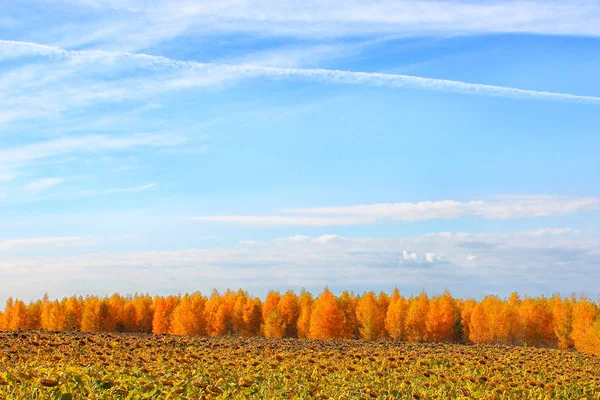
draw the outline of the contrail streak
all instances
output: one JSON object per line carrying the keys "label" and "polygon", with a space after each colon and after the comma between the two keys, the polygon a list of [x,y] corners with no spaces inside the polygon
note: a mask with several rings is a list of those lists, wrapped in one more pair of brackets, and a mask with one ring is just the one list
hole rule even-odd
{"label": "contrail streak", "polygon": [[136,62],[140,67],[149,68],[169,68],[197,72],[209,73],[214,72],[230,74],[238,78],[266,77],[283,79],[290,78],[301,78],[313,81],[343,84],[363,84],[386,87],[419,89],[435,91],[502,97],[570,102],[592,104],[600,104],[600,97],[554,92],[531,90],[511,87],[481,84],[452,80],[429,78],[409,75],[324,69],[302,68],[285,68],[243,64],[237,65],[174,60],[164,57],[138,53],[100,51],[102,50],[68,50],[57,47],[27,42],[21,42],[0,40],[0,61],[4,58],[20,57],[26,55],[55,56],[89,61],[112,60],[122,59]]}

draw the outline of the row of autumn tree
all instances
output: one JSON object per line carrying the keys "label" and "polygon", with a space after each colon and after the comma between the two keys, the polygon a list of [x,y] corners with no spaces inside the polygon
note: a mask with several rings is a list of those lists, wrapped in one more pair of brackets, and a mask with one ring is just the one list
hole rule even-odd
{"label": "row of autumn tree", "polygon": [[162,297],[145,295],[123,296],[116,294],[111,297],[73,297],[51,301],[47,295],[41,300],[27,304],[20,300],[8,299],[4,312],[0,312],[0,329],[80,330],[87,332],[138,332],[159,334],[220,336],[227,335],[279,337],[390,339],[414,342],[461,342],[522,345],[544,347],[572,348],[600,355],[600,307],[584,296],[565,298],[556,295],[550,298],[522,298],[515,292],[505,301],[496,296],[487,296],[480,301],[456,299],[448,292],[431,297],[424,293],[406,298],[396,290],[391,294],[367,292],[359,296],[344,290],[338,297],[327,288],[315,299],[309,291],[303,290],[299,295],[291,291],[282,294],[275,291],[269,292],[265,300],[251,296],[244,290],[219,292],[215,291],[208,297],[199,293]]}

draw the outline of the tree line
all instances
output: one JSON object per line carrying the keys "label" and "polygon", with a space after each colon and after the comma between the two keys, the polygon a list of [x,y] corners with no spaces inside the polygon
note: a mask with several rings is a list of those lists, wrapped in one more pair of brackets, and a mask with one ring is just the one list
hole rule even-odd
{"label": "tree line", "polygon": [[481,300],[455,298],[447,291],[440,295],[430,297],[425,291],[416,296],[403,297],[397,289],[391,294],[368,292],[358,295],[345,290],[338,297],[327,288],[315,298],[307,291],[269,292],[264,301],[243,290],[219,292],[215,290],[208,297],[200,293],[166,296],[154,296],[138,294],[127,296],[116,294],[110,297],[76,296],[51,301],[46,294],[43,299],[28,303],[8,298],[4,311],[0,313],[0,330],[41,329],[53,331],[74,330],[89,332],[134,332],[159,334],[224,336],[228,335],[294,338],[341,338],[373,340],[380,339],[402,340],[412,342],[445,342],[518,345],[567,349],[575,349],[600,355],[600,306],[584,296],[564,298],[557,294],[551,297],[522,297],[515,293],[505,299],[494,296],[487,296]]}

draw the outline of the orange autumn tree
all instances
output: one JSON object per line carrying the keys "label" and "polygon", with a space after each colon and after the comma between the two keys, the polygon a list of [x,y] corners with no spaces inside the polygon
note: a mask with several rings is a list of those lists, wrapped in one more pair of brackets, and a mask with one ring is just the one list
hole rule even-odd
{"label": "orange autumn tree", "polygon": [[283,324],[284,337],[297,337],[297,323],[300,312],[300,308],[298,296],[292,291],[288,290],[280,300],[277,307],[280,313]]}
{"label": "orange autumn tree", "polygon": [[377,298],[377,305],[376,318],[378,326],[380,330],[380,338],[387,338],[388,334],[385,328],[385,321],[390,302],[390,298],[385,292],[381,291]]}
{"label": "orange autumn tree", "polygon": [[469,330],[470,334],[469,338],[472,342],[480,344],[500,344],[503,334],[495,328],[498,328],[502,319],[502,302],[495,296],[486,296],[483,300],[474,307],[471,314]]}
{"label": "orange autumn tree", "polygon": [[392,294],[386,315],[385,324],[386,330],[390,338],[397,340],[406,340],[406,334],[405,323],[409,304],[405,298],[401,296],[399,290],[396,288]]}
{"label": "orange autumn tree", "polygon": [[522,342],[523,334],[520,318],[515,305],[508,302],[504,302],[496,296],[486,296],[482,301],[474,306],[472,310],[468,327],[470,340],[475,343],[498,344],[517,344]]}
{"label": "orange autumn tree", "polygon": [[598,307],[588,299],[587,299],[582,296],[574,303],[572,311],[572,333],[571,337],[577,350],[599,354],[600,354],[600,348],[596,342],[595,344],[595,334],[594,330],[597,328],[598,316]]}
{"label": "orange autumn tree", "polygon": [[312,309],[314,300],[313,299],[312,294],[304,289],[303,288],[299,297],[299,307],[300,311],[297,323],[297,327],[298,337],[303,338],[309,337],[310,325],[311,321]]}
{"label": "orange autumn tree", "polygon": [[552,347],[556,345],[557,339],[554,330],[554,318],[551,306],[547,299],[542,297],[538,299],[526,298],[519,304],[519,313],[521,318],[522,340],[525,345],[539,347]]}
{"label": "orange autumn tree", "polygon": [[378,302],[373,292],[365,292],[360,298],[356,308],[356,312],[360,336],[362,339],[371,340],[380,338],[385,336],[385,316],[381,315]]}
{"label": "orange autumn tree", "polygon": [[269,313],[264,322],[263,327],[263,335],[266,337],[273,337],[282,338],[285,334],[285,330],[284,321],[279,310],[275,309]]}
{"label": "orange autumn tree", "polygon": [[340,310],[341,320],[341,328],[340,337],[349,339],[357,337],[358,325],[357,312],[356,312],[358,300],[355,296],[347,291],[343,291],[338,300],[338,306]]}
{"label": "orange autumn tree", "polygon": [[266,299],[263,305],[262,315],[263,321],[263,334],[267,337],[283,337],[285,333],[284,321],[278,308],[281,297],[280,293],[276,291],[270,291],[267,295]]}
{"label": "orange autumn tree", "polygon": [[27,306],[29,317],[29,322],[30,328],[28,329],[36,330],[41,328],[41,320],[42,306],[42,302],[38,300],[39,301],[31,302]]}
{"label": "orange autumn tree", "polygon": [[471,319],[473,311],[477,303],[474,299],[468,299],[466,300],[458,300],[457,303],[460,311],[461,325],[460,323],[461,334],[461,338],[464,343],[470,340],[471,330]]}
{"label": "orange autumn tree", "polygon": [[81,330],[85,332],[109,332],[115,330],[114,320],[111,315],[109,303],[109,299],[100,299],[96,297],[89,297],[84,300],[83,309]]}
{"label": "orange autumn tree", "polygon": [[572,332],[573,312],[573,304],[576,300],[573,298],[561,298],[560,294],[555,294],[551,299],[551,305],[553,320],[553,330],[557,340],[557,348],[566,350],[573,347],[573,341],[571,337]]}
{"label": "orange autumn tree", "polygon": [[443,295],[433,298],[430,303],[426,316],[425,324],[428,334],[428,339],[435,342],[447,342],[456,340],[456,326],[458,315],[458,310],[454,300],[449,292],[445,291]]}
{"label": "orange autumn tree", "polygon": [[335,295],[326,287],[314,303],[310,321],[310,325],[309,336],[312,338],[336,338],[341,337],[341,331],[340,326],[342,318],[340,310]]}
{"label": "orange autumn tree", "polygon": [[13,330],[22,329],[28,329],[31,327],[30,324],[29,311],[27,305],[23,301],[19,300],[14,300],[10,297],[7,301],[5,310],[4,315],[4,323],[5,329]]}
{"label": "orange autumn tree", "polygon": [[150,333],[152,332],[153,316],[154,312],[153,307],[153,302],[152,298],[148,295],[139,295],[137,294],[133,297],[132,302],[135,312],[135,322],[136,332]]}
{"label": "orange autumn tree", "polygon": [[429,337],[427,330],[426,319],[429,309],[430,300],[428,296],[424,291],[419,296],[409,299],[409,306],[407,312],[405,323],[406,337],[409,342],[417,342],[426,341]]}
{"label": "orange autumn tree", "polygon": [[177,335],[204,335],[207,331],[205,313],[206,298],[198,292],[191,295],[186,294],[183,297],[175,308],[171,317],[171,321],[169,329],[169,333]]}
{"label": "orange autumn tree", "polygon": [[521,334],[523,330],[523,323],[517,307],[503,301],[501,308],[501,312],[500,317],[497,321],[495,328],[498,332],[497,338],[504,344],[509,345],[517,345],[522,343]]}
{"label": "orange autumn tree", "polygon": [[483,305],[480,303],[474,305],[469,317],[469,328],[468,330],[469,334],[468,338],[471,342],[476,343],[485,343],[489,341],[488,326],[487,316]]}
{"label": "orange autumn tree", "polygon": [[47,294],[46,294],[40,303],[41,311],[39,317],[39,327],[46,330],[62,330],[63,328],[65,313],[61,306],[58,300],[50,301]]}
{"label": "orange autumn tree", "polygon": [[256,336],[260,335],[261,326],[262,320],[262,301],[258,297],[246,299],[243,309],[243,317],[244,327],[240,334],[246,336]]}
{"label": "orange autumn tree", "polygon": [[235,303],[233,309],[232,322],[234,335],[243,335],[246,329],[244,318],[244,308],[249,297],[248,293],[246,291],[240,289],[236,293]]}
{"label": "orange autumn tree", "polygon": [[228,289],[222,295],[216,290],[213,291],[205,306],[207,323],[207,331],[210,336],[222,336],[234,333],[233,332],[233,320],[236,297],[236,293]]}
{"label": "orange autumn tree", "polygon": [[77,330],[81,325],[83,309],[83,299],[73,296],[68,298],[64,298],[62,302],[65,315],[63,322],[64,323],[63,328],[65,330]]}
{"label": "orange autumn tree", "polygon": [[155,298],[153,307],[154,311],[152,322],[152,332],[155,334],[161,334],[168,333],[169,331],[171,320],[171,316],[174,310],[179,302],[179,297],[175,296],[169,296],[165,298],[161,297]]}
{"label": "orange autumn tree", "polygon": [[276,292],[271,292],[264,302],[242,290],[220,292],[214,291],[208,299],[200,293],[172,296],[126,295],[72,297],[52,300],[46,295],[42,299],[26,303],[22,300],[9,298],[0,316],[0,329],[82,330],[88,332],[107,332],[112,331],[188,335],[224,335],[289,337],[391,339],[397,340],[441,342],[445,341],[569,348],[600,355],[600,315],[598,304],[583,296],[566,298],[556,295],[548,299],[543,296],[535,298],[521,297],[515,292],[506,299],[488,295],[480,301],[456,299],[448,292],[430,298],[425,292],[406,300],[396,289],[390,296],[382,292],[377,297],[373,291],[358,297],[345,290],[337,298],[327,287],[315,301],[310,292],[303,290],[298,295],[288,290],[283,296]]}

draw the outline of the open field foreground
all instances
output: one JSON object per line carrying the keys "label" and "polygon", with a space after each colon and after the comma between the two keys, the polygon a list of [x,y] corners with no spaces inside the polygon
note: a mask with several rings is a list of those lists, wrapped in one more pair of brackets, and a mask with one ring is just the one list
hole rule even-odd
{"label": "open field foreground", "polygon": [[572,351],[515,347],[471,346],[448,344],[409,344],[404,342],[386,341],[232,338],[183,337],[158,335],[102,334],[0,331],[1,362],[0,367],[0,394],[2,398],[13,399],[233,399],[254,398],[277,399],[297,398],[370,399],[444,399],[465,398],[498,399],[600,399],[600,357]]}

